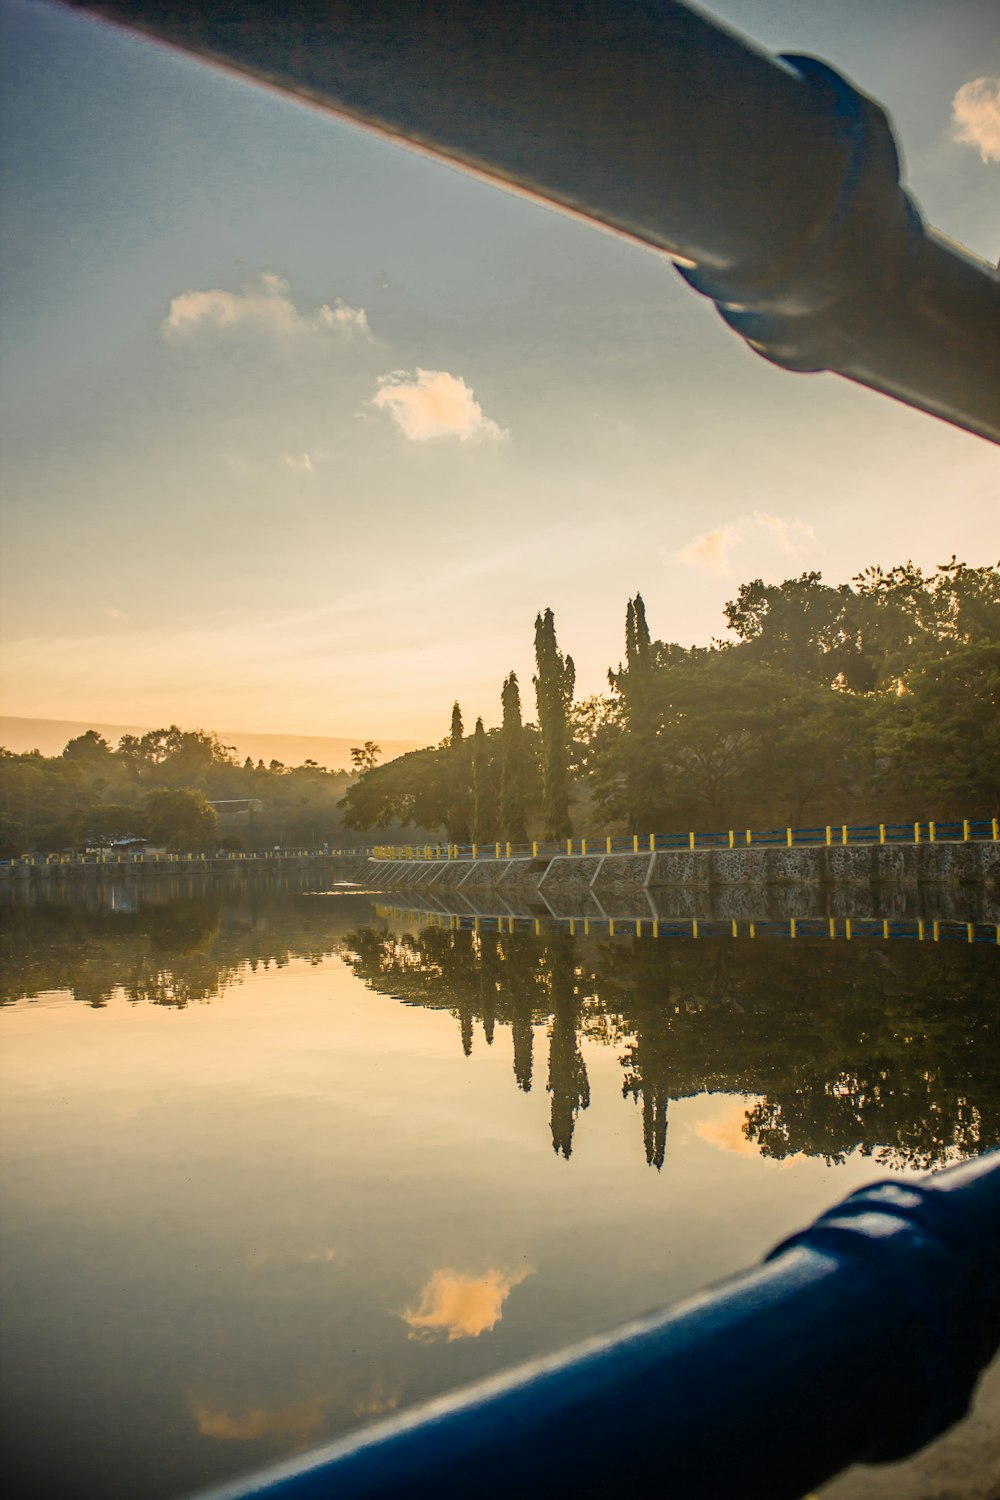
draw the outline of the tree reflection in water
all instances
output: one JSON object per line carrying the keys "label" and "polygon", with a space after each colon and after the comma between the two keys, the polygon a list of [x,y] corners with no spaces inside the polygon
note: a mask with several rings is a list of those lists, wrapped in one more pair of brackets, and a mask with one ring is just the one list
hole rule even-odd
{"label": "tree reflection in water", "polygon": [[356,974],[374,989],[424,1007],[451,1011],[459,1021],[463,1050],[469,1054],[477,1021],[491,1044],[497,1023],[511,1026],[518,1086],[531,1087],[531,1028],[548,1026],[552,1147],[569,1157],[575,1120],[590,1100],[581,1040],[584,1035],[619,1049],[624,1092],[641,1106],[646,1160],[659,1169],[665,1160],[669,1101],[717,1091],[754,1096],[744,1130],[763,1156],[782,1159],[801,1153],[839,1162],[854,1150],[873,1155],[884,1165],[930,1167],[1000,1144],[1000,1021],[988,998],[996,977],[996,954],[987,948],[872,944],[699,942],[574,938],[566,931],[506,934],[428,927],[415,933],[368,926],[347,936],[343,952]]}
{"label": "tree reflection in water", "polygon": [[547,1031],[551,1138],[555,1152],[570,1157],[577,1118],[591,1101],[584,1042],[613,1047],[621,1064],[623,1094],[640,1108],[646,1161],[659,1169],[666,1158],[669,1102],[709,1092],[750,1096],[745,1137],[763,1156],[782,1160],[800,1153],[838,1162],[857,1150],[887,1165],[930,1167],[1000,1144],[1000,1020],[994,1002],[998,952],[986,945],[800,941],[743,941],[574,936],[565,929],[501,932],[418,925],[397,930],[373,920],[373,905],[360,895],[326,900],[291,890],[271,891],[252,884],[166,899],[139,892],[124,903],[13,902],[4,913],[1,1002],[58,990],[98,1008],[117,993],[130,1000],[180,1008],[219,997],[250,968],[340,957],[370,989],[455,1016],[463,1054],[471,1054],[478,1026],[488,1045],[509,1028],[516,1087],[532,1089],[535,1032]]}

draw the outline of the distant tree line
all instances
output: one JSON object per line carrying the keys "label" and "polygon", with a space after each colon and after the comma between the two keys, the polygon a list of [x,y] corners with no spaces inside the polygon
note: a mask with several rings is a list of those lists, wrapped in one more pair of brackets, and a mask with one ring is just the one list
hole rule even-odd
{"label": "distant tree line", "polygon": [[[182,850],[316,844],[346,841],[339,805],[351,778],[347,771],[329,771],[310,759],[296,767],[238,758],[234,750],[202,730],[182,730],[175,725],[139,736],[124,734],[115,748],[93,729],[69,741],[61,755],[46,758],[37,751],[19,755],[0,748],[0,855],[10,857],[27,852],[108,846],[131,837]],[[263,805],[238,824],[219,817],[210,802],[251,798]],[[370,741],[356,751],[360,766],[374,766],[380,748]]]}
{"label": "distant tree line", "polygon": [[502,684],[502,724],[466,736],[458,702],[445,741],[367,770],[345,793],[345,822],[358,830],[412,824],[459,843],[569,837],[573,834],[821,825],[831,822],[997,816],[1000,811],[1000,567],[968,567],[954,558],[928,575],[909,562],[887,570],[871,567],[847,584],[829,586],[816,571],[771,586],[758,579],[742,585],[723,611],[735,639],[692,648],[652,638],[641,595],[627,601],[623,661],[608,673],[610,692],[574,702],[574,664],[558,647],[553,614],[548,608],[535,619],[535,723],[523,723],[519,685],[514,672]]}

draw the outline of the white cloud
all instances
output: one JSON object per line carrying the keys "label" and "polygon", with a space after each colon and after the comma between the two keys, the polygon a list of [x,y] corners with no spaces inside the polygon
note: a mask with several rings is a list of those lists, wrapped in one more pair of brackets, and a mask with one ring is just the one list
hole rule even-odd
{"label": "white cloud", "polygon": [[289,283],[272,272],[262,272],[247,279],[238,294],[219,289],[185,291],[171,299],[169,314],[161,324],[161,334],[168,340],[175,341],[211,331],[250,331],[283,341],[329,332],[348,338],[356,336],[372,339],[365,309],[350,307],[338,298],[333,306],[324,304],[314,312],[301,312],[291,299]]}
{"label": "white cloud", "polygon": [[988,78],[982,77],[962,85],[953,98],[952,114],[955,127],[954,140],[978,147],[983,162],[1000,161],[1000,78]]}
{"label": "white cloud", "polygon": [[312,474],[314,470],[311,456],[307,451],[299,455],[283,454],[283,463],[297,473]]}
{"label": "white cloud", "polygon": [[371,403],[378,408],[388,411],[405,436],[412,441],[421,442],[442,437],[455,437],[462,441],[487,438],[502,440],[508,433],[484,414],[471,389],[462,378],[443,371],[430,371],[417,368],[414,378],[407,372],[399,371],[380,377],[378,390]]}
{"label": "white cloud", "polygon": [[795,518],[788,520],[761,511],[739,517],[715,529],[697,535],[670,556],[672,560],[686,567],[724,577],[750,567],[767,566],[768,557],[776,551],[785,559],[793,563],[799,561],[801,552],[800,542],[814,537],[813,527]]}

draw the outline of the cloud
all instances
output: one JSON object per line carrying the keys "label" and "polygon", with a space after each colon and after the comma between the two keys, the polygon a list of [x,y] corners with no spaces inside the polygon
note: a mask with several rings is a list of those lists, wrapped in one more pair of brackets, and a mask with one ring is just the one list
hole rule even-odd
{"label": "cloud", "polygon": [[410,1329],[410,1338],[432,1338],[446,1334],[449,1342],[465,1337],[477,1337],[483,1332],[492,1330],[502,1317],[503,1305],[511,1290],[533,1273],[530,1267],[508,1275],[493,1269],[478,1277],[466,1277],[448,1269],[436,1270],[421,1290],[417,1307],[407,1308],[401,1316]]}
{"label": "cloud", "polygon": [[332,307],[326,303],[313,313],[301,312],[290,298],[290,284],[272,272],[262,272],[246,279],[239,294],[219,289],[186,291],[172,298],[168,315],[161,324],[161,334],[169,341],[178,341],[209,333],[249,331],[280,341],[333,332],[343,337],[360,337],[370,341],[372,335],[364,309],[350,307],[338,298]]}
{"label": "cloud", "polygon": [[686,567],[724,577],[752,566],[767,566],[758,559],[776,551],[791,562],[798,562],[801,552],[801,541],[814,538],[813,527],[795,518],[788,520],[761,511],[739,517],[715,529],[699,534],[671,555],[672,560]]}
{"label": "cloud", "polygon": [[307,451],[299,455],[283,454],[283,463],[295,472],[306,474],[312,474],[314,470],[312,459]]}
{"label": "cloud", "polygon": [[738,527],[727,525],[717,529],[699,534],[674,554],[674,559],[685,566],[721,574],[731,572],[731,552],[739,537]]}
{"label": "cloud", "polygon": [[978,147],[983,162],[1000,161],[1000,78],[987,78],[983,77],[966,83],[959,88],[952,102],[952,115],[955,128],[954,139],[958,142]]}
{"label": "cloud", "polygon": [[462,378],[443,371],[429,371],[418,368],[412,378],[408,372],[399,371],[380,377],[378,390],[371,403],[377,408],[388,411],[406,437],[412,441],[421,442],[442,437],[456,437],[461,441],[505,438],[507,432],[485,416],[471,389]]}

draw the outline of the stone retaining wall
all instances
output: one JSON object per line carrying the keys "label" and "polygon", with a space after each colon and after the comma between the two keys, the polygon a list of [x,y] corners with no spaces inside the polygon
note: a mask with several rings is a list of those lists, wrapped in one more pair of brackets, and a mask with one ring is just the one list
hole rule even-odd
{"label": "stone retaining wall", "polygon": [[[372,884],[395,888],[431,886],[440,889],[516,891],[520,895],[534,891],[562,905],[567,897],[591,893],[601,905],[623,901],[631,909],[639,893],[677,887],[694,892],[751,890],[814,887],[894,886],[909,887],[927,884],[956,887],[974,884],[1000,891],[1000,842],[974,840],[967,843],[928,843],[901,845],[761,846],[748,848],[657,851],[652,854],[622,854],[432,862],[371,859],[365,872]],[[733,895],[734,916],[741,902]]]}

